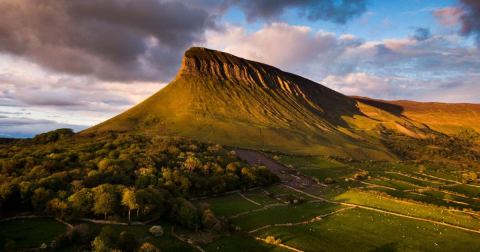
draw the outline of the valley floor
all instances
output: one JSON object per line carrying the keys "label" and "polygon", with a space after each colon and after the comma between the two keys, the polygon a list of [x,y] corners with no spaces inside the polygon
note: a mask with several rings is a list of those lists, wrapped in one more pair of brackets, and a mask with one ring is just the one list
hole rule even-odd
{"label": "valley floor", "polygon": [[[148,229],[153,223],[127,226],[117,222],[116,228],[128,230],[137,235],[137,239],[151,242],[164,251],[441,251],[480,251],[480,185],[462,183],[459,173],[455,168],[448,170],[425,167],[419,170],[418,165],[402,163],[345,163],[320,157],[303,157],[266,154],[247,150],[235,150],[236,154],[251,164],[263,164],[280,177],[280,183],[264,188],[255,188],[245,191],[236,191],[216,197],[196,199],[197,203],[206,202],[217,215],[227,217],[236,230],[228,235],[215,233],[197,232],[172,227],[169,223],[155,222],[165,228],[165,235],[160,238],[149,236]],[[19,247],[30,248],[51,240],[68,227],[54,220],[46,219],[24,219],[0,222],[0,230],[4,235],[21,234],[26,242]],[[50,230],[48,236],[46,232],[40,232],[35,227],[40,224]],[[107,224],[98,223],[88,223],[98,229]]]}
{"label": "valley floor", "polygon": [[[245,246],[258,246],[255,250],[276,251],[406,251],[453,251],[478,251],[480,247],[480,215],[478,211],[480,205],[478,185],[466,184],[452,178],[454,172],[447,174],[421,173],[416,171],[414,166],[391,165],[393,167],[361,167],[357,165],[345,165],[335,161],[311,157],[268,156],[257,152],[246,150],[235,150],[238,155],[252,164],[257,163],[264,164],[281,178],[280,184],[264,189],[206,200],[218,214],[228,216],[231,222],[238,226],[239,233],[216,241],[203,247],[208,251],[244,251]],[[368,176],[358,180],[349,180],[352,175],[368,171]],[[327,177],[337,182],[327,185],[323,182]],[[267,237],[277,239],[276,244],[269,243]],[[304,203],[293,203],[292,198]],[[242,246],[238,243],[240,234]]]}

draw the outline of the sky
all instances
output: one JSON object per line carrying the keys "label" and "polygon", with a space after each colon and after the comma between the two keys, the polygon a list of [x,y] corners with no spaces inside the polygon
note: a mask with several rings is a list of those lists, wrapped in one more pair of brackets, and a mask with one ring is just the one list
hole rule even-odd
{"label": "sky", "polygon": [[30,137],[42,132],[65,127],[78,131],[103,121],[135,105],[159,90],[175,77],[185,50],[192,46],[202,46],[231,53],[241,57],[266,63],[303,76],[347,95],[356,95],[389,100],[403,100],[480,103],[480,0],[259,0],[103,0],[94,1],[72,0],[0,0],[0,119],[0,137]]}

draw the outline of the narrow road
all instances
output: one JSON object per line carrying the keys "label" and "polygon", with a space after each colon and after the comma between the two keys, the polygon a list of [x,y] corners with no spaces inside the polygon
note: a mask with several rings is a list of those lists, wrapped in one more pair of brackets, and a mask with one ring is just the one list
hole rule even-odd
{"label": "narrow road", "polygon": [[273,160],[258,152],[249,150],[239,149],[235,149],[235,153],[240,157],[245,160],[251,165],[265,165],[267,168],[278,176],[283,184],[291,185],[297,188],[308,187],[317,187],[321,186],[323,187],[327,187],[327,185],[319,183],[312,178],[304,175],[299,172],[295,169],[287,167]]}

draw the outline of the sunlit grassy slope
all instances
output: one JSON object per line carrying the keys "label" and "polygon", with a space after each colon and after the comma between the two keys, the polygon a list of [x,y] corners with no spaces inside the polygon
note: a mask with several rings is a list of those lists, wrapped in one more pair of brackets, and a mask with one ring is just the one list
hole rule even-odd
{"label": "sunlit grassy slope", "polygon": [[356,100],[363,103],[368,104],[379,109],[384,110],[396,115],[408,118],[412,121],[425,124],[433,130],[447,134],[457,134],[461,131],[467,129],[471,129],[480,133],[480,104],[460,103],[419,102],[402,100],[398,101],[390,101],[378,100],[367,98],[363,98],[355,97]]}
{"label": "sunlit grassy slope", "polygon": [[401,115],[350,98],[309,80],[264,64],[247,60],[226,53],[200,48],[191,48],[185,54],[180,71],[174,81],[148,99],[129,110],[103,123],[89,129],[82,133],[98,133],[106,131],[139,131],[154,134],[180,135],[195,138],[202,141],[212,141],[228,145],[247,148],[273,150],[298,154],[316,154],[345,156],[362,159],[395,159],[381,143],[378,132],[379,125],[416,137],[421,137],[431,132],[428,128]]}

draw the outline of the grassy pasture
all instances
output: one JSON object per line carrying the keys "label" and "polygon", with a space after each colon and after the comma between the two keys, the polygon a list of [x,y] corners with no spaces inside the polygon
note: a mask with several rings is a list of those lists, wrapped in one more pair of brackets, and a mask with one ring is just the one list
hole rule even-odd
{"label": "grassy pasture", "polygon": [[[111,225],[116,232],[120,233],[124,231],[127,231],[135,235],[136,239],[140,241],[147,241],[153,244],[159,248],[163,251],[196,251],[192,247],[170,235],[171,224],[164,222],[157,222],[150,225],[143,226],[141,225],[132,225],[128,226],[122,225]],[[155,237],[151,236],[148,230],[152,225],[161,225],[164,230],[164,235],[160,237]],[[108,225],[102,224],[87,223],[92,230],[97,233],[101,231],[102,228]],[[179,232],[180,230],[175,231]]]}
{"label": "grassy pasture", "polygon": [[231,220],[231,222],[239,226],[245,231],[249,231],[266,225],[280,223],[280,224],[293,222],[298,222],[310,220],[315,217],[321,215],[332,212],[343,207],[334,204],[322,202],[311,202],[309,203],[305,203],[298,205],[287,205],[274,207],[264,210],[247,214]]}
{"label": "grassy pasture", "polygon": [[222,216],[226,216],[226,217],[240,213],[246,211],[262,207],[255,204],[245,199],[238,194],[232,194],[224,196],[212,198],[204,200],[206,202],[210,205],[210,207],[217,215]]}
{"label": "grassy pasture", "polygon": [[358,170],[333,160],[328,160],[323,157],[317,156],[309,156],[305,157],[299,156],[289,156],[281,155],[280,158],[280,162],[287,165],[291,165],[296,168],[300,170],[304,175],[315,177],[322,181],[328,177],[335,178],[341,182],[341,178],[349,177]]}
{"label": "grassy pasture", "polygon": [[402,181],[422,187],[428,187],[426,186],[435,187],[441,186],[441,185],[427,181],[422,180],[395,173],[385,173],[382,175],[388,178]]}
{"label": "grassy pasture", "polygon": [[460,185],[444,186],[440,188],[450,191],[455,192],[466,195],[472,197],[480,197],[480,188],[466,185],[464,185],[458,184]]}
{"label": "grassy pasture", "polygon": [[290,189],[282,185],[274,185],[267,188],[266,189],[266,190],[274,195],[293,195],[304,199],[308,201],[311,200],[317,200],[304,194]]}
{"label": "grassy pasture", "polygon": [[406,202],[389,198],[387,197],[376,195],[368,192],[356,190],[350,190],[336,197],[335,200],[368,206],[403,214],[435,220],[469,228],[480,229],[480,220],[476,219],[469,215],[459,212],[450,211],[446,209],[430,205],[424,205],[412,202]]}
{"label": "grassy pasture", "polygon": [[290,227],[275,227],[267,229],[261,232],[261,237],[272,235],[280,239],[287,245],[306,251],[478,251],[480,247],[478,240],[478,234],[474,234],[433,224],[421,222],[360,209],[351,209],[328,217],[319,222],[306,225]]}
{"label": "grassy pasture", "polygon": [[30,219],[22,219],[0,222],[0,248],[2,250],[7,239],[14,240],[18,249],[36,248],[40,247],[43,242],[49,245],[52,240],[58,235],[63,233],[68,229],[65,225],[52,219],[46,218],[34,218]]}
{"label": "grassy pasture", "polygon": [[246,197],[262,205],[267,205],[272,204],[279,203],[278,201],[269,196],[262,190],[253,190],[255,191],[251,191],[243,193]]}
{"label": "grassy pasture", "polygon": [[407,183],[397,180],[387,180],[379,178],[373,178],[375,179],[370,179],[365,182],[368,182],[377,185],[390,187],[393,188],[400,190],[411,190],[419,187],[417,187],[411,184]]}
{"label": "grassy pasture", "polygon": [[253,237],[245,235],[239,234],[234,235],[228,236],[221,239],[215,241],[203,247],[204,251],[233,251],[231,252],[239,251],[237,252],[252,251],[264,252],[271,251],[288,251],[256,240]]}

